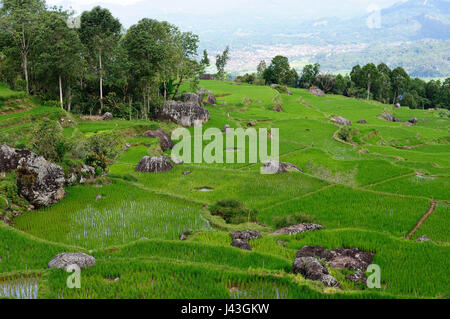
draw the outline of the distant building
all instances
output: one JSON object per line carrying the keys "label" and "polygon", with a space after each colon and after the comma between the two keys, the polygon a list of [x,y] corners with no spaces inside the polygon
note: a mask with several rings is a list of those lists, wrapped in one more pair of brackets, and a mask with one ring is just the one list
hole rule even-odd
{"label": "distant building", "polygon": [[199,79],[202,80],[215,80],[216,78],[216,76],[212,74],[203,74],[199,76]]}

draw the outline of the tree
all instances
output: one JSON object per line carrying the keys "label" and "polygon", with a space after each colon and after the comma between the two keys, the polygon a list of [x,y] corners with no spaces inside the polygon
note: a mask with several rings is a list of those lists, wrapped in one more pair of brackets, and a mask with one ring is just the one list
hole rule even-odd
{"label": "tree", "polygon": [[311,64],[307,65],[303,68],[302,74],[300,80],[300,84],[305,88],[309,88],[315,83],[316,79],[320,72],[320,64],[316,63],[315,64]]}
{"label": "tree", "polygon": [[263,73],[263,77],[267,84],[281,84],[293,86],[298,79],[298,75],[296,71],[290,68],[289,61],[287,57],[281,56],[277,56],[272,59],[271,64],[267,67]]}
{"label": "tree", "polygon": [[181,57],[175,44],[176,40],[174,36],[175,29],[172,25],[166,22],[161,22],[151,19],[146,19],[139,20],[138,24],[131,26],[128,30],[123,40],[123,45],[127,53],[130,66],[130,75],[135,83],[142,93],[143,101],[143,114],[147,117],[150,112],[150,108],[152,96],[159,91],[159,82],[162,81],[164,94],[164,98],[166,98],[169,80],[173,74],[174,67]]}
{"label": "tree", "polygon": [[409,84],[410,78],[408,74],[406,72],[402,67],[396,67],[392,72],[391,79],[391,83],[393,90],[394,95],[393,98],[393,103],[395,104],[398,100],[398,96],[405,90],[406,90]]}
{"label": "tree", "polygon": [[319,74],[316,79],[316,81],[320,89],[324,91],[326,93],[330,92],[333,88],[335,84],[336,78],[336,77],[330,74]]}
{"label": "tree", "polygon": [[99,78],[100,108],[99,113],[101,114],[103,107],[103,90],[104,68],[104,60],[109,51],[118,43],[122,26],[118,19],[114,18],[108,9],[104,9],[98,6],[89,11],[83,12],[81,16],[81,22],[79,31],[81,42],[88,48],[90,55],[92,61],[97,61],[96,66],[96,70]]}
{"label": "tree", "polygon": [[367,89],[367,100],[371,99],[370,98],[371,88],[372,84],[377,82],[380,76],[380,74],[377,68],[374,63],[370,63],[366,65],[361,69],[362,75],[361,79],[362,81],[361,85],[362,83]]}
{"label": "tree", "polygon": [[[198,36],[190,32],[178,34],[175,37],[175,44],[178,50],[178,63],[175,64],[176,68],[176,74],[178,78],[178,82],[174,93],[172,99],[177,95],[180,87],[183,82],[183,80],[197,76],[201,72],[201,68],[197,61],[193,59],[197,54],[199,40]],[[208,59],[207,55],[203,57],[207,59],[204,62]],[[207,53],[205,49],[204,54]],[[177,29],[174,30],[178,33]]]}
{"label": "tree", "polygon": [[260,61],[260,62],[257,67],[257,73],[258,77],[263,77],[264,71],[265,71],[267,67],[266,62],[267,61],[264,60]]}
{"label": "tree", "polygon": [[29,55],[39,39],[40,29],[40,17],[45,8],[45,2],[42,0],[0,0],[0,28],[8,32],[12,38],[15,44],[20,50],[23,71],[26,84],[26,92],[30,94],[29,73]]}
{"label": "tree", "polygon": [[43,17],[44,30],[42,37],[40,54],[37,67],[45,79],[51,78],[58,82],[59,92],[59,97],[61,108],[64,108],[63,87],[63,79],[68,87],[70,87],[72,80],[76,77],[77,69],[80,64],[80,57],[82,49],[82,45],[79,39],[77,32],[73,29],[68,28],[66,20],[63,17],[61,12],[47,12]]}
{"label": "tree", "polygon": [[217,75],[219,79],[224,79],[225,75],[225,68],[230,58],[229,53],[229,46],[227,46],[223,52],[222,54],[218,54],[216,57],[216,67],[218,72]]}
{"label": "tree", "polygon": [[210,66],[210,62],[206,48],[203,52],[203,56],[200,62],[200,63],[205,69]]}

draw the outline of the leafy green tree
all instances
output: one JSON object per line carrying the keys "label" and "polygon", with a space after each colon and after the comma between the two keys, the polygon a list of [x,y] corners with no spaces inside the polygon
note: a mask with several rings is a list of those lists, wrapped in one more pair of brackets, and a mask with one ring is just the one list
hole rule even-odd
{"label": "leafy green tree", "polygon": [[206,48],[203,52],[203,56],[200,62],[200,63],[205,69],[210,66],[210,60],[208,56],[208,54]]}
{"label": "leafy green tree", "polygon": [[380,74],[377,68],[374,63],[370,63],[366,65],[361,69],[362,75],[362,83],[367,89],[367,100],[371,99],[370,98],[371,89],[372,85],[378,81],[380,77]]}
{"label": "leafy green tree", "polygon": [[180,55],[174,41],[174,27],[170,24],[166,22],[161,22],[151,19],[142,19],[137,24],[130,27],[127,32],[123,40],[123,45],[127,53],[130,66],[130,74],[136,84],[140,89],[143,100],[143,107],[142,112],[146,118],[150,112],[151,100],[155,94],[155,90],[159,92],[158,82],[162,80],[164,95],[165,99],[170,86],[173,87],[173,80],[170,79],[173,73],[173,67]]}
{"label": "leafy green tree", "polygon": [[267,61],[264,60],[260,61],[260,62],[257,67],[257,76],[259,77],[263,77],[264,71],[265,71],[267,67],[266,62]]}
{"label": "leafy green tree", "polygon": [[315,83],[316,79],[320,72],[320,64],[316,63],[315,64],[311,64],[307,65],[303,68],[302,74],[300,80],[300,84],[305,88],[310,88]]}
{"label": "leafy green tree", "polygon": [[30,94],[29,73],[29,57],[39,38],[41,30],[41,23],[40,18],[45,9],[45,2],[42,0],[0,0],[0,29],[6,31],[12,38],[15,45],[19,48],[24,77],[26,84],[26,92]]}
{"label": "leafy green tree", "polygon": [[396,67],[392,72],[391,79],[391,83],[394,95],[393,98],[393,104],[397,103],[399,94],[400,94],[405,91],[408,87],[410,79],[409,75],[406,72],[402,67]]}
{"label": "leafy green tree", "polygon": [[114,18],[108,9],[104,9],[98,6],[89,11],[82,12],[79,32],[81,41],[87,48],[89,52],[92,64],[94,65],[98,75],[99,81],[100,108],[99,113],[101,114],[103,107],[103,91],[104,69],[104,62],[112,48],[116,46],[119,40],[122,26],[118,19]]}
{"label": "leafy green tree", "polygon": [[80,59],[82,50],[82,46],[77,33],[74,29],[69,28],[66,21],[60,12],[48,12],[42,15],[43,31],[40,43],[41,45],[37,68],[42,73],[44,78],[51,79],[58,82],[60,107],[64,109],[63,79],[69,88],[77,74],[78,68],[81,62]]}
{"label": "leafy green tree", "polygon": [[230,51],[229,46],[227,46],[224,51],[216,56],[216,67],[218,72],[217,75],[219,79],[224,79],[225,75],[225,68],[230,58],[229,53]]}

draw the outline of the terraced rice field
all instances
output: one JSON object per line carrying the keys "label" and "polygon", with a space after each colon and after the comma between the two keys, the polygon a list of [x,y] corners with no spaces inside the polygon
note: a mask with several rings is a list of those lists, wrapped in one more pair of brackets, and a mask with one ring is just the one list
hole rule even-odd
{"label": "terraced rice field", "polygon": [[[160,127],[169,132],[177,126],[172,123],[138,120],[89,121],[71,115],[75,124],[64,128],[65,137],[89,136],[105,132],[115,132],[132,147],[120,153],[102,181],[67,188],[68,195],[59,203],[51,207],[28,212],[14,219],[13,227],[0,223],[0,298],[260,298],[449,298],[450,285],[448,273],[450,256],[449,230],[450,174],[450,120],[439,116],[439,111],[394,109],[394,115],[404,121],[414,116],[420,120],[416,125],[409,127],[383,120],[377,116],[390,106],[332,95],[320,98],[300,89],[292,89],[293,96],[282,95],[284,113],[272,112],[275,91],[269,87],[214,81],[201,81],[201,86],[214,92],[219,106],[207,106],[212,119],[203,128],[222,128],[227,124],[234,128],[247,128],[248,121],[254,121],[257,128],[278,128],[280,132],[280,161],[294,164],[304,172],[269,175],[260,175],[261,163],[242,163],[228,164],[208,163],[176,165],[170,172],[154,174],[136,173],[135,168],[142,156],[163,156],[157,140],[142,136],[145,130]],[[333,270],[332,274],[342,283],[344,290],[336,290],[292,274],[292,263],[297,250],[306,245],[320,245],[329,249],[354,247],[375,253],[374,263],[381,267],[381,289],[372,289],[349,282],[342,271]],[[66,112],[53,108],[38,106],[12,113],[0,113],[0,130],[5,141],[26,142],[33,123],[42,119],[67,117]],[[47,264],[58,252],[87,252],[97,259],[96,266],[83,271],[82,289],[66,288],[67,272],[47,268]],[[237,199],[249,208],[258,210],[257,223],[227,224],[221,217],[211,215],[207,208],[221,199]],[[272,235],[278,218],[291,216],[300,212],[324,226],[323,230],[296,235]],[[359,132],[359,143],[352,146],[334,138],[339,128],[329,120],[334,114],[348,118]],[[264,237],[250,241],[251,252],[231,247],[230,231],[252,229],[260,231]],[[0,87],[3,104],[17,93]],[[436,207],[419,226],[415,227],[435,200]],[[186,241],[180,241],[179,236],[187,228],[192,232]],[[425,234],[433,241],[421,243],[415,240]],[[356,124],[359,119],[365,119],[367,124]],[[248,145],[235,153],[248,151]],[[188,84],[180,90],[188,91]],[[405,238],[414,229],[410,239]]]}

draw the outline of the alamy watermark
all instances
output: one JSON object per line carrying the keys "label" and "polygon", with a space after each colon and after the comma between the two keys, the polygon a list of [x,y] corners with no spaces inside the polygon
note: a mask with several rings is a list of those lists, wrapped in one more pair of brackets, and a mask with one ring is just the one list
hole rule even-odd
{"label": "alamy watermark", "polygon": [[[183,128],[178,128],[172,132],[172,140],[181,140],[173,147],[171,156],[181,160],[185,163],[194,163],[198,164],[202,163],[211,164],[215,163],[240,164],[256,164],[259,162],[263,163],[271,161],[274,165],[278,165],[279,155],[279,128],[273,128],[269,131],[266,127],[257,130],[253,128],[244,129],[240,128],[235,129],[231,128],[227,128],[224,132],[217,128],[209,128],[203,131],[203,126],[195,126],[193,137],[190,130]],[[274,174],[275,170],[267,170],[261,169],[261,174]]]}

